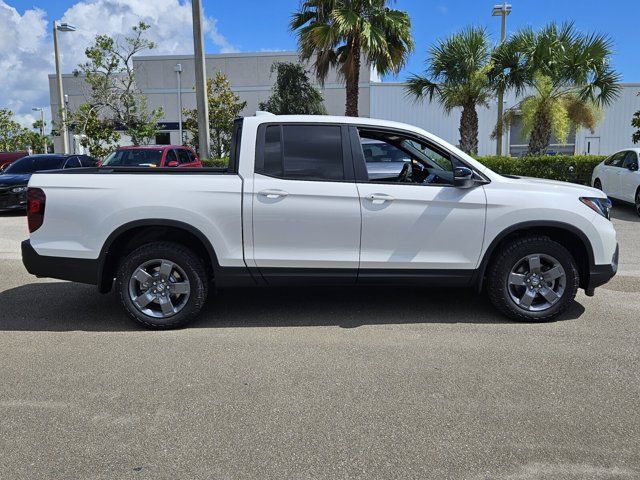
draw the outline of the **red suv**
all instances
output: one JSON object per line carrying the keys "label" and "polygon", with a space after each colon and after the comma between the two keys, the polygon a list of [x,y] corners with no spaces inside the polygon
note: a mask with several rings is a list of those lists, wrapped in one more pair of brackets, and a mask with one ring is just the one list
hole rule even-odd
{"label": "red suv", "polygon": [[132,146],[120,147],[108,156],[105,160],[100,163],[100,166],[121,166],[166,167],[202,168],[202,163],[196,154],[190,147],[173,145],[151,145],[147,146]]}

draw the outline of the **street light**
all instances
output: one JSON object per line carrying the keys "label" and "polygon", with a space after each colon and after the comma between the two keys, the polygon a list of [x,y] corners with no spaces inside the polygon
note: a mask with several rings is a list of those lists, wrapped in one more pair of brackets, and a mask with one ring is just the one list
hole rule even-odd
{"label": "street light", "polygon": [[60,134],[62,138],[63,153],[65,154],[69,153],[69,149],[68,134],[66,120],[66,107],[64,102],[62,78],[60,66],[60,56],[58,42],[58,31],[63,32],[71,32],[76,31],[76,27],[67,23],[58,23],[58,21],[54,21],[53,26],[54,47],[54,51],[56,72],[58,92],[58,97],[60,104]]}
{"label": "street light", "polygon": [[180,144],[183,145],[183,139],[182,116],[182,108],[181,85],[181,79],[182,65],[179,63],[175,65],[174,69],[177,75],[177,84],[178,106],[178,120],[179,132]]}
{"label": "street light", "polygon": [[45,130],[44,113],[44,109],[40,107],[34,107],[33,106],[32,111],[38,111],[40,112],[41,120],[41,124],[40,128],[41,134],[42,140],[43,138],[44,149],[43,153],[47,155],[47,140],[45,136]]}
{"label": "street light", "polygon": [[[503,139],[502,121],[504,104],[504,91],[499,88],[498,95],[498,124],[501,128],[497,128],[496,143],[496,153],[499,157],[502,155]],[[506,19],[512,10],[512,5],[505,2],[503,4],[495,5],[492,10],[492,16],[501,16],[501,44],[506,40]]]}

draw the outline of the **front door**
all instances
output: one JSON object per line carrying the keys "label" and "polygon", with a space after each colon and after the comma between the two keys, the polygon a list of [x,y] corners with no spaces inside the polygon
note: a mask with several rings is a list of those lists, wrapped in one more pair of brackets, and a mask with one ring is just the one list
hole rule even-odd
{"label": "front door", "polygon": [[[360,142],[354,152],[357,182],[362,210],[362,238],[360,276],[365,279],[370,272],[373,277],[378,269],[402,271],[471,271],[477,267],[483,243],[486,211],[486,198],[482,186],[466,189],[453,187],[453,162],[458,162],[447,151],[428,141],[399,132],[356,129],[352,130],[352,143]],[[364,170],[357,165],[364,165]]]}
{"label": "front door", "polygon": [[263,275],[276,277],[289,274],[312,275],[317,278],[334,276],[355,282],[359,258],[361,218],[358,193],[353,177],[353,165],[343,140],[348,127],[322,124],[265,124],[258,129],[258,144],[252,196],[253,216],[253,260]]}
{"label": "front door", "polygon": [[628,202],[635,202],[636,193],[640,184],[640,174],[638,171],[638,154],[634,151],[628,151],[623,162],[619,178],[620,180],[620,188],[621,200]]}

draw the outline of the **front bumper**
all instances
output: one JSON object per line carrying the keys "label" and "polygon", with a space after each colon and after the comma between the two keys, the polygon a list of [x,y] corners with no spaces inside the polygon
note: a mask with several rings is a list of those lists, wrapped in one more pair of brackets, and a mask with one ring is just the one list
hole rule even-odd
{"label": "front bumper", "polygon": [[619,245],[617,245],[610,265],[593,265],[590,267],[587,285],[584,292],[589,296],[593,296],[596,288],[607,283],[610,279],[614,277],[618,270],[619,250]]}
{"label": "front bumper", "polygon": [[25,210],[27,205],[26,192],[15,193],[11,192],[11,188],[0,188],[0,211]]}
{"label": "front bumper", "polygon": [[30,240],[24,240],[21,245],[23,264],[29,273],[38,277],[45,277],[96,285],[98,284],[99,261],[97,260],[47,256],[39,255],[31,245]]}

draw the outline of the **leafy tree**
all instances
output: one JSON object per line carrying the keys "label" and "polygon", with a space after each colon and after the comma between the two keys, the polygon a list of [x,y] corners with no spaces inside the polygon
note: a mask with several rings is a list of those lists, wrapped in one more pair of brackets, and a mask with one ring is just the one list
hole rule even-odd
{"label": "leafy tree", "polygon": [[116,131],[116,127],[113,122],[99,117],[99,109],[88,103],[83,103],[79,107],[72,115],[69,120],[73,123],[75,129],[83,134],[80,139],[80,144],[84,147],[88,149],[91,155],[97,158],[103,158],[116,148],[119,147],[117,143],[121,138],[120,134]]}
{"label": "leafy tree", "polygon": [[[221,158],[229,154],[233,124],[234,120],[246,106],[246,101],[241,101],[239,96],[232,92],[228,79],[223,73],[217,72],[214,78],[207,78],[207,98],[209,110],[209,120],[211,147],[216,158]],[[185,129],[191,133],[191,137],[188,143],[196,149],[199,143],[198,134],[198,120],[197,109],[184,109],[183,113],[186,118],[184,125]]]}
{"label": "leafy tree", "polygon": [[0,110],[0,151],[6,152],[21,151],[27,150],[31,145],[31,132],[27,129],[21,126],[18,122],[14,120],[13,113],[10,109],[2,108]]}
{"label": "leafy tree", "polygon": [[[637,128],[636,132],[633,133],[632,140],[634,144],[636,143],[640,143],[640,111],[639,111],[635,113],[631,123],[632,127]],[[640,92],[638,94],[640,97]]]}
{"label": "leafy tree", "polygon": [[327,113],[323,103],[323,97],[320,91],[312,85],[308,78],[307,73],[301,65],[288,62],[275,62],[271,68],[271,72],[277,72],[276,82],[272,90],[272,94],[268,100],[259,104],[259,108],[278,115],[295,114],[326,115]]}
{"label": "leafy tree", "polygon": [[[75,75],[83,75],[90,91],[87,102],[102,120],[107,124],[121,126],[134,145],[147,143],[154,138],[159,129],[157,123],[163,115],[162,109],[148,110],[147,99],[136,85],[132,58],[141,51],[155,48],[155,44],[143,36],[150,26],[142,22],[132,28],[132,34],[119,41],[107,35],[98,35],[92,45],[84,51],[89,61],[79,65]],[[82,130],[81,134],[88,134]]]}
{"label": "leafy tree", "polygon": [[545,153],[550,143],[552,132],[564,139],[571,125],[593,129],[599,120],[601,107],[609,105],[620,93],[619,76],[610,66],[611,42],[607,36],[600,34],[582,34],[575,30],[574,23],[566,23],[560,26],[552,22],[537,33],[530,28],[520,30],[495,49],[491,76],[498,86],[506,89],[513,89],[518,97],[525,96],[514,108],[507,112],[504,120],[508,122],[513,119],[515,110],[522,110],[525,131],[529,136],[529,154]]}
{"label": "leafy tree", "polygon": [[362,59],[374,66],[380,75],[399,72],[414,46],[411,34],[411,23],[407,12],[389,8],[386,0],[304,0],[297,12],[293,14],[290,23],[290,29],[297,32],[299,49],[303,60],[314,58],[313,68],[321,85],[326,78],[330,68],[335,67],[346,85],[346,116],[358,116],[359,76]]}
{"label": "leafy tree", "polygon": [[28,138],[31,149],[33,153],[45,153],[45,144],[47,147],[47,152],[53,152],[53,144],[49,138],[46,134],[42,134],[46,127],[46,123],[41,120],[36,120],[32,125],[33,131],[29,132]]}
{"label": "leafy tree", "polygon": [[493,88],[488,75],[490,67],[491,49],[489,36],[484,28],[471,27],[440,41],[430,49],[425,75],[413,75],[409,78],[406,89],[408,94],[418,99],[427,99],[431,101],[436,98],[448,114],[456,107],[462,107],[459,129],[460,135],[460,148],[471,155],[478,152],[478,117],[476,109],[479,106],[488,106],[488,101],[493,95]]}

